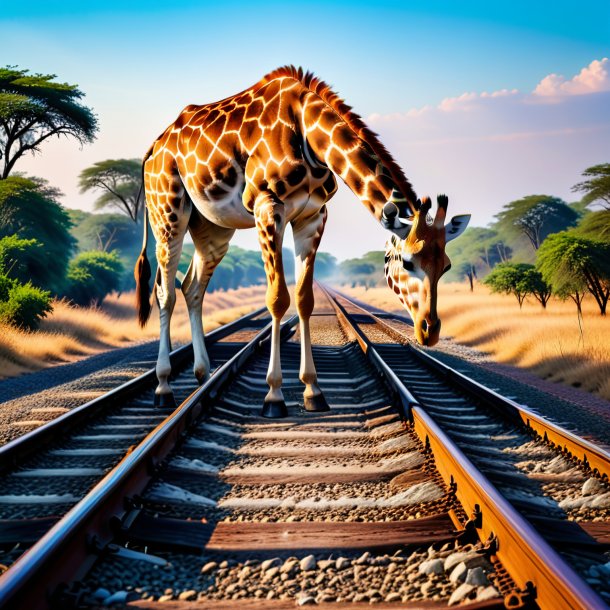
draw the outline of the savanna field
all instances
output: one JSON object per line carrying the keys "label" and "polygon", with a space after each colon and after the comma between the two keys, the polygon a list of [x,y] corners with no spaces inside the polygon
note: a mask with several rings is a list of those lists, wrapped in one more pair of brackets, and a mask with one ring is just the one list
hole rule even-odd
{"label": "savanna field", "polygon": [[[610,346],[608,342],[610,319],[600,316],[599,309],[590,295],[585,298],[583,305],[583,318],[579,326],[575,303],[552,298],[545,311],[533,298],[527,298],[521,311],[513,295],[492,294],[485,285],[476,284],[473,293],[465,283],[440,283],[439,288],[439,315],[442,321],[441,336],[451,336],[458,342],[486,353],[495,361],[524,368],[543,378],[577,387],[610,400]],[[383,309],[399,311],[399,304],[394,295],[385,287],[369,288],[341,288],[347,294]]]}
{"label": "savanna field", "polygon": [[[157,339],[159,331],[158,311],[155,307],[147,326],[142,330],[138,325],[135,314],[135,295],[131,292],[118,296],[114,294],[105,299],[102,306],[97,308],[75,307],[62,300],[53,302],[53,312],[41,322],[39,330],[25,331],[10,325],[0,324],[0,377],[5,378],[63,363],[69,362],[113,348],[126,346],[132,343]],[[206,295],[204,306],[204,328],[208,332],[241,316],[261,306],[264,302],[264,286],[255,286],[236,290],[218,291]],[[190,327],[184,299],[179,295],[172,321],[172,338],[175,345],[190,342]]]}
{"label": "savanna field", "polygon": [[[610,348],[607,341],[609,320],[601,315],[592,297],[586,297],[583,306],[583,320],[579,323],[573,301],[551,299],[545,311],[534,298],[527,298],[521,311],[514,296],[499,294],[492,294],[486,286],[477,284],[472,294],[465,283],[446,283],[439,286],[439,311],[442,321],[442,337],[453,337],[455,341],[488,354],[492,360],[526,369],[543,378],[577,387],[610,400]],[[132,292],[119,295],[113,294],[98,308],[73,307],[64,301],[55,301],[53,313],[43,320],[38,331],[27,332],[7,325],[0,326],[0,375],[5,378],[75,360],[109,349],[158,338],[158,316],[155,308],[146,329],[139,328],[134,315],[135,300]],[[208,332],[263,305],[265,286],[255,286],[241,289],[213,292],[207,295],[204,304],[204,326]],[[373,288],[341,288],[345,293],[383,309],[401,312],[394,295],[385,286]],[[183,299],[179,294],[172,322],[172,338],[176,345],[190,341],[190,327]]]}

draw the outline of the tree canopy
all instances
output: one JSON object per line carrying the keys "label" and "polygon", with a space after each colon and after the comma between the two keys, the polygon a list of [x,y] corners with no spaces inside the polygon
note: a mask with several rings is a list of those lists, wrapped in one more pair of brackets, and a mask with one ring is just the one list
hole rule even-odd
{"label": "tree canopy", "polygon": [[98,162],[82,171],[79,177],[79,184],[81,192],[95,190],[102,193],[95,202],[96,209],[112,207],[127,215],[132,221],[137,222],[143,209],[143,198],[140,191],[142,179],[142,162],[136,159],[110,159]]}
{"label": "tree canopy", "polygon": [[605,315],[606,307],[610,293],[610,243],[596,241],[581,237],[572,230],[551,235],[545,240],[537,254],[537,266],[544,279],[552,288],[554,293],[563,298],[570,297],[574,299],[580,311],[580,306],[578,294],[588,290],[594,297],[600,308],[601,315]]}
{"label": "tree canopy", "polygon": [[80,254],[73,259],[70,263],[67,276],[68,282],[65,295],[79,305],[98,304],[112,291],[119,290],[124,269],[122,262],[116,252],[87,251]]}
{"label": "tree canopy", "polygon": [[506,204],[496,216],[497,221],[494,226],[497,231],[508,236],[517,237],[523,234],[528,240],[536,251],[547,235],[558,232],[575,225],[578,219],[578,213],[561,199],[547,195],[532,195]]}
{"label": "tree canopy", "polygon": [[592,212],[582,218],[578,226],[573,230],[575,234],[591,239],[601,241],[610,242],[610,210],[600,210],[602,211]]}
{"label": "tree canopy", "polygon": [[82,144],[93,141],[97,132],[97,120],[91,109],[80,103],[85,94],[76,86],[55,81],[56,75],[30,74],[28,70],[20,69],[14,66],[0,67],[0,158],[3,163],[0,178],[7,178],[10,174],[19,158],[28,152],[38,152],[42,143],[52,136],[62,136],[73,137]]}
{"label": "tree canopy", "polygon": [[606,163],[593,166],[586,169],[582,175],[587,179],[578,183],[572,187],[572,192],[579,192],[584,194],[582,201],[589,204],[600,201],[605,208],[610,210],[610,163]]}
{"label": "tree canopy", "polygon": [[540,273],[536,271],[533,265],[522,263],[513,263],[508,262],[498,264],[482,282],[491,288],[492,292],[496,292],[515,295],[521,308],[526,297],[531,293],[545,308],[550,296],[550,290],[544,281]]}
{"label": "tree canopy", "polygon": [[55,189],[48,187],[44,181],[30,179],[18,176],[12,176],[0,181],[0,238],[16,234],[20,239],[34,239],[40,243],[39,255],[28,260],[27,265],[27,272],[33,284],[52,291],[56,293],[60,292],[65,277],[67,266],[72,254],[75,241],[70,232],[71,223],[67,213],[57,200],[60,193]]}

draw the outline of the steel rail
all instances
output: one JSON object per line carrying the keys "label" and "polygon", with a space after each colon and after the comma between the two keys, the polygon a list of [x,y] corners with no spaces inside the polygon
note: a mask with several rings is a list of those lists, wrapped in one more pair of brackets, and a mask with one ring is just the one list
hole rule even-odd
{"label": "steel rail", "polygon": [[[495,487],[472,463],[420,405],[411,403],[409,411],[414,430],[422,442],[431,450],[437,468],[448,487],[455,490],[455,496],[467,514],[481,514],[476,526],[478,538],[485,543],[493,537],[495,548],[494,552],[522,592],[531,592],[538,606],[544,610],[586,610],[607,609],[607,605],[591,588],[505,499]],[[386,379],[396,393],[402,396],[402,406],[411,394],[401,381],[392,373],[391,369],[379,356],[375,358],[376,351],[372,343],[349,317],[348,313],[332,294],[332,290],[321,286],[336,310],[341,312],[340,318],[347,322],[352,332],[361,337],[366,345],[365,353]],[[520,602],[516,597],[505,601],[509,608]]]}
{"label": "steel rail", "polygon": [[562,453],[570,455],[583,463],[588,468],[606,481],[610,481],[610,452],[552,422],[523,405],[498,393],[458,371],[417,347],[394,328],[374,313],[369,311],[340,292],[335,293],[369,316],[389,334],[401,342],[420,360],[449,380],[493,409],[501,416],[520,426],[524,425],[531,431],[550,444],[560,449]]}
{"label": "steel rail", "polygon": [[[152,368],[146,372],[98,397],[65,413],[37,428],[11,441],[0,447],[0,474],[13,469],[25,458],[39,451],[43,447],[91,417],[143,391],[156,383],[156,369]],[[267,308],[263,307],[212,331],[206,337],[208,342],[215,343],[243,327],[254,318],[265,312]],[[179,368],[192,357],[193,351],[192,344],[190,343],[171,352],[170,361],[173,369]]]}
{"label": "steel rail", "polygon": [[[68,584],[82,577],[93,565],[98,556],[106,552],[108,544],[113,540],[130,508],[130,499],[141,493],[156,473],[158,466],[181,440],[187,428],[206,412],[209,404],[236,375],[251,355],[271,336],[271,321],[246,345],[228,361],[218,368],[214,374],[136,446],[80,501],[35,544],[18,559],[0,578],[0,608],[13,610],[45,610],[68,607],[69,599],[79,594],[70,591]],[[285,338],[298,319],[294,316],[282,324],[280,337]]]}

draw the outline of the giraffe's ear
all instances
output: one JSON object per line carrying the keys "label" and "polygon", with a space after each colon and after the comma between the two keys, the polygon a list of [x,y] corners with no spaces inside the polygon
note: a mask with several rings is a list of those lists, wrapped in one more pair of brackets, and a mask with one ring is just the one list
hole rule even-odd
{"label": "giraffe's ear", "polygon": [[451,220],[445,227],[445,237],[446,243],[456,238],[464,232],[467,227],[471,217],[471,215],[469,214],[454,216]]}

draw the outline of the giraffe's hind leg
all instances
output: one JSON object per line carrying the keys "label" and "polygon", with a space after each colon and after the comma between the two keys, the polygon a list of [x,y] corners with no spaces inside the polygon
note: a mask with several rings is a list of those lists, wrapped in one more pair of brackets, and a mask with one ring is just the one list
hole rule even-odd
{"label": "giraffe's hind leg", "polygon": [[222,228],[205,219],[197,210],[193,209],[188,227],[195,246],[195,253],[182,284],[182,289],[188,309],[194,354],[194,374],[201,385],[210,377],[210,362],[205,345],[202,321],[202,305],[206,289],[214,270],[227,252],[230,240],[234,233],[234,229]]}
{"label": "giraffe's hind leg", "polygon": [[299,377],[305,385],[305,390],[303,396],[304,406],[307,411],[328,411],[329,407],[323,394],[318,384],[317,373],[313,358],[310,333],[310,319],[314,307],[313,280],[315,256],[322,236],[326,219],[326,207],[324,206],[320,211],[303,219],[299,219],[293,223],[293,231],[295,246],[296,272],[296,278],[295,299],[300,322],[301,363]]}
{"label": "giraffe's hind leg", "polygon": [[164,184],[170,184],[170,189],[153,189],[147,188],[147,203],[151,220],[151,227],[156,240],[156,255],[158,266],[155,284],[155,294],[159,309],[160,325],[159,349],[156,370],[158,385],[155,391],[155,404],[161,406],[171,406],[175,404],[169,381],[171,371],[170,354],[171,350],[170,323],[176,299],[175,279],[184,239],[191,211],[191,203],[177,175],[172,179],[166,180]]}

